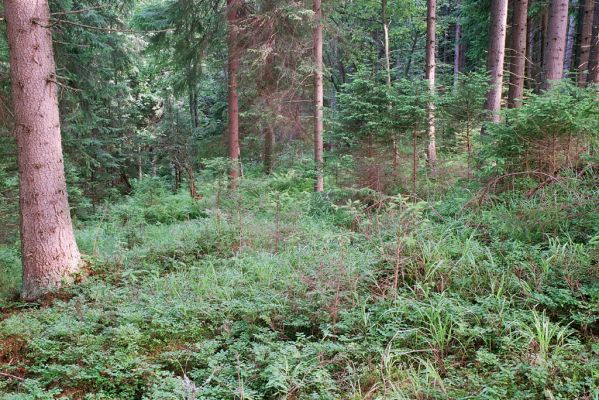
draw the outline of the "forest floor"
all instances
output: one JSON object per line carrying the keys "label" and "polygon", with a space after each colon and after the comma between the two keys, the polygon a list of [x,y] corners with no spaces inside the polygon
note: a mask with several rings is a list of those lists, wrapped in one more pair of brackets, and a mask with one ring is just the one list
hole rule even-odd
{"label": "forest floor", "polygon": [[[88,263],[76,284],[34,305],[5,299],[0,302],[0,399],[543,399],[599,399],[599,292],[597,191],[592,179],[568,179],[527,196],[537,182],[522,181],[481,198],[484,188],[452,189],[435,200],[415,202],[400,196],[388,197],[363,189],[334,187],[325,195],[313,195],[311,174],[297,169],[267,178],[247,176],[238,192],[230,194],[218,179],[200,178],[201,201],[192,200],[186,193],[172,194],[164,182],[149,178],[137,185],[134,195],[115,205],[108,206],[87,221],[78,221],[77,238]],[[18,253],[3,247],[1,255],[14,271],[5,272],[4,285],[17,285]]]}

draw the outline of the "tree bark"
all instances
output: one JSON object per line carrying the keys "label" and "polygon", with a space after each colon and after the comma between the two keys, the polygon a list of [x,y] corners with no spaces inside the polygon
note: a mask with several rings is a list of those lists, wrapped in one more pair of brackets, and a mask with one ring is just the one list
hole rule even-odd
{"label": "tree bark", "polygon": [[510,72],[510,83],[508,97],[508,108],[515,108],[520,106],[522,100],[524,87],[526,59],[528,7],[528,0],[515,0],[513,11],[513,21],[511,42],[512,52]]}
{"label": "tree bark", "polygon": [[[460,17],[459,15],[456,20],[455,31],[454,36],[454,67],[453,71],[454,75],[454,86],[457,86],[459,79],[459,75],[462,69],[461,60],[462,57],[461,52],[462,42],[461,44],[462,36],[462,27]],[[460,3],[458,1],[458,8],[460,7]]]}
{"label": "tree bark", "polygon": [[[276,140],[274,122],[269,120],[266,127],[265,131],[264,146],[264,172],[268,175],[272,174],[274,167],[274,149]],[[265,102],[267,107],[269,111],[274,111],[271,99],[267,97]]]}
{"label": "tree bark", "polygon": [[390,86],[391,84],[391,77],[390,56],[389,33],[389,27],[387,19],[387,0],[382,0],[382,21],[384,33],[384,51],[385,57],[386,79],[387,85]]}
{"label": "tree bark", "polygon": [[580,49],[580,55],[578,68],[578,84],[582,87],[586,86],[586,82],[587,82],[592,40],[593,26],[595,6],[595,0],[585,0],[583,10],[582,23]]}
{"label": "tree bark", "polygon": [[595,2],[593,25],[592,31],[591,48],[589,64],[589,71],[587,80],[587,84],[599,84],[599,2]]}
{"label": "tree bark", "polygon": [[238,88],[239,50],[236,26],[241,0],[227,0],[228,43],[228,142],[229,168],[229,184],[232,189],[237,188],[239,179],[239,158],[240,154],[239,137],[239,119],[238,96],[237,90]]}
{"label": "tree bark", "polygon": [[551,0],[551,5],[547,30],[546,46],[545,55],[543,62],[543,89],[549,89],[554,82],[562,78],[563,70],[568,20],[568,0]]}
{"label": "tree bark", "polygon": [[313,6],[313,10],[315,14],[316,24],[313,34],[314,52],[314,61],[315,65],[314,74],[314,147],[315,169],[316,176],[315,179],[315,192],[322,192],[324,189],[324,179],[323,175],[324,171],[323,146],[323,131],[324,127],[323,118],[324,94],[323,79],[323,22],[321,4],[321,0],[314,0]]}
{"label": "tree bark", "polygon": [[79,270],[80,255],[74,236],[67,195],[62,149],[55,66],[49,18],[48,1],[5,0],[4,5],[7,24],[7,36],[10,48],[10,61],[16,138],[18,151],[18,165],[20,182],[21,243],[23,271],[23,282],[22,299],[34,300],[54,289],[59,288],[65,279]]}
{"label": "tree bark", "polygon": [[570,71],[572,71],[576,54],[574,50],[575,44],[577,25],[576,27],[577,19],[575,15],[570,15],[569,18],[568,25],[564,58],[563,75],[564,78],[568,77]]}
{"label": "tree bark", "polygon": [[508,0],[495,0],[492,2],[491,15],[491,19],[490,42],[487,63],[487,67],[490,74],[490,82],[492,87],[487,96],[486,109],[491,113],[490,120],[496,123],[500,121],[500,114],[504,68],[507,17],[508,9]]}
{"label": "tree bark", "polygon": [[[430,94],[434,97],[436,90],[435,86],[436,70],[436,9],[437,7],[436,0],[427,0],[427,32],[426,55],[426,78],[428,82]],[[433,99],[428,103],[427,110],[427,133],[429,138],[428,151],[428,162],[432,173],[434,174],[436,170],[437,157],[436,148],[435,115],[435,105]]]}

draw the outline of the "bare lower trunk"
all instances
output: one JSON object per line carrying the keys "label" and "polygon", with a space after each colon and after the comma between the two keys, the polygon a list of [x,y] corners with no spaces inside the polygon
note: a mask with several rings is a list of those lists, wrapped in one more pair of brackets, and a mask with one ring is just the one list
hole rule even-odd
{"label": "bare lower trunk", "polygon": [[390,86],[391,84],[391,77],[390,56],[389,33],[389,27],[387,19],[387,0],[382,0],[382,19],[384,34],[384,43],[385,61],[386,75],[387,85]]}
{"label": "bare lower trunk", "polygon": [[[268,120],[268,124],[265,131],[264,146],[264,167],[265,173],[269,175],[273,173],[274,167],[274,156],[273,156],[275,144],[275,131],[274,122]],[[266,104],[269,110],[272,110],[272,104],[271,100],[267,97]]]}
{"label": "bare lower trunk", "polygon": [[62,150],[55,67],[49,18],[48,1],[23,1],[11,0],[4,2],[7,25],[7,35],[10,46],[10,60],[15,126],[15,134],[17,141],[20,185],[21,238],[23,273],[23,300],[33,300],[50,291],[60,287],[63,281],[78,270],[80,262],[80,254],[74,238],[67,195]]}
{"label": "bare lower trunk", "polygon": [[508,98],[508,108],[515,108],[520,106],[523,95],[525,76],[526,56],[527,32],[528,0],[515,0],[513,11],[512,39],[511,44],[513,54],[511,58],[510,79],[510,84]]}
{"label": "bare lower trunk", "polygon": [[462,28],[460,18],[458,15],[455,27],[455,31],[454,36],[455,36],[454,49],[454,86],[457,86],[459,79],[459,75],[461,72],[461,50]]}
{"label": "bare lower trunk", "polygon": [[[436,60],[436,0],[427,0],[427,33],[426,56],[426,79],[427,79],[431,96],[435,96]],[[435,105],[433,99],[428,103],[427,110],[427,117],[428,123],[427,128],[427,132],[429,139],[428,149],[427,153],[429,166],[433,175],[436,171],[437,156],[436,147],[435,116]]]}
{"label": "bare lower trunk", "polygon": [[323,131],[324,127],[323,120],[324,93],[323,80],[323,26],[322,17],[321,0],[314,0],[313,8],[316,20],[316,26],[313,33],[315,70],[314,71],[314,147],[315,169],[316,176],[315,181],[315,192],[322,192],[324,189],[324,182],[323,171],[324,167],[323,150]]}
{"label": "bare lower trunk", "polygon": [[237,39],[236,25],[241,0],[227,0],[228,43],[229,52],[228,59],[228,144],[229,166],[229,174],[230,186],[233,190],[238,186],[239,176],[239,157],[240,153],[239,138],[239,119],[238,96],[237,90],[238,86],[239,54],[239,49]]}
{"label": "bare lower trunk", "polygon": [[490,82],[492,87],[487,96],[486,108],[490,113],[490,121],[495,122],[500,122],[500,114],[504,68],[505,48],[508,2],[507,0],[495,0],[492,3],[491,18],[490,42],[487,63],[487,67],[490,74]]}
{"label": "bare lower trunk", "polygon": [[562,78],[565,51],[567,27],[568,23],[568,0],[551,0],[551,6],[547,30],[546,48],[543,67],[543,88],[546,89],[550,88],[553,82]]}
{"label": "bare lower trunk", "polygon": [[581,36],[580,49],[580,56],[578,70],[578,84],[582,87],[586,86],[588,75],[589,63],[591,50],[593,27],[595,4],[595,0],[585,0],[583,12]]}
{"label": "bare lower trunk", "polygon": [[595,4],[593,24],[592,33],[591,48],[589,64],[589,71],[587,81],[588,84],[599,84],[599,2],[596,2]]}
{"label": "bare lower trunk", "polygon": [[570,15],[568,23],[565,52],[564,56],[563,77],[568,77],[569,73],[573,68],[575,53],[574,49],[576,32],[576,19],[575,15]]}

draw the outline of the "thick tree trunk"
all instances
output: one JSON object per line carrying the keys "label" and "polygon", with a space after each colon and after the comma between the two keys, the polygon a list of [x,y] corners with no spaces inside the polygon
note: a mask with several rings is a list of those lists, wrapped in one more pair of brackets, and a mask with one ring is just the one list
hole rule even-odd
{"label": "thick tree trunk", "polygon": [[487,96],[486,107],[491,114],[490,119],[493,122],[500,122],[500,114],[504,68],[507,17],[508,11],[508,0],[495,0],[492,2],[491,15],[491,19],[490,42],[487,63],[487,67],[490,74],[490,82],[492,87]]}
{"label": "thick tree trunk", "polygon": [[239,158],[240,154],[239,137],[239,119],[238,96],[237,90],[238,88],[239,50],[237,37],[236,26],[239,10],[241,4],[241,0],[227,0],[228,43],[228,143],[229,165],[229,174],[230,186],[233,190],[238,186],[239,176]]}
{"label": "thick tree trunk", "polygon": [[578,84],[582,87],[586,86],[588,74],[593,28],[595,4],[596,0],[585,0],[583,10],[582,23],[580,47],[580,55],[578,69]]}
{"label": "thick tree trunk", "polygon": [[313,34],[314,52],[314,61],[315,65],[314,74],[314,147],[315,169],[316,176],[315,181],[315,192],[322,192],[324,189],[324,184],[323,133],[324,126],[323,119],[324,93],[323,80],[323,25],[321,4],[321,0],[314,0],[313,6],[313,10],[315,14],[316,24]]}
{"label": "thick tree trunk", "polygon": [[7,35],[10,47],[10,62],[12,82],[12,89],[20,182],[21,237],[23,274],[23,300],[33,300],[50,291],[60,287],[64,279],[77,272],[80,262],[80,254],[75,241],[67,196],[62,150],[55,67],[49,18],[48,1],[5,0],[4,5],[7,24]]}
{"label": "thick tree trunk", "polygon": [[551,0],[551,6],[547,30],[546,47],[543,65],[543,88],[546,89],[550,88],[553,82],[562,78],[564,61],[565,50],[568,19],[568,0]]}
{"label": "thick tree trunk", "polygon": [[591,47],[590,57],[589,64],[589,72],[587,80],[587,84],[599,84],[599,2],[596,2],[594,12],[594,16],[592,32]]}
{"label": "thick tree trunk", "polygon": [[[426,77],[431,95],[435,96],[436,60],[436,0],[427,0],[427,32],[426,55]],[[435,118],[435,102],[431,100],[427,107],[427,118],[428,122],[427,129],[427,133],[429,138],[428,151],[428,160],[429,166],[433,174],[435,173],[437,160],[436,145]]]}
{"label": "thick tree trunk", "polygon": [[508,98],[508,108],[515,108],[520,106],[523,95],[525,76],[526,59],[528,0],[515,0],[513,8],[513,18],[511,43],[512,51],[510,74],[510,82]]}

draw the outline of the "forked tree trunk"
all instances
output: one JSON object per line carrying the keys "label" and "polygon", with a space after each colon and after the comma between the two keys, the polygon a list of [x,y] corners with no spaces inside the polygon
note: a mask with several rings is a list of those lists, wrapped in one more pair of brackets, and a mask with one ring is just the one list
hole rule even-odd
{"label": "forked tree trunk", "polygon": [[239,138],[239,119],[238,96],[237,90],[238,88],[239,50],[236,26],[241,0],[227,0],[228,43],[228,141],[229,167],[229,174],[230,186],[233,190],[238,186],[239,176],[239,157],[240,153]]}
{"label": "forked tree trunk", "polygon": [[513,21],[511,42],[512,52],[510,72],[510,82],[508,98],[508,108],[515,108],[520,106],[523,95],[525,76],[526,56],[528,8],[528,0],[515,0],[513,8]]}
{"label": "forked tree trunk", "polygon": [[599,2],[596,2],[595,4],[593,24],[591,44],[591,48],[589,64],[589,72],[587,80],[587,84],[599,84]]}
{"label": "forked tree trunk", "polygon": [[313,10],[315,14],[316,24],[313,34],[314,52],[314,61],[315,65],[314,74],[314,147],[315,169],[316,176],[315,179],[315,192],[322,192],[324,189],[324,184],[323,133],[324,126],[323,119],[324,93],[323,80],[323,24],[322,17],[321,0],[314,0],[313,6]]}
{"label": "forked tree trunk", "polygon": [[547,34],[543,67],[544,74],[543,79],[543,89],[549,89],[554,81],[561,79],[563,74],[563,70],[568,20],[568,0],[551,0],[551,5],[547,30]]}
{"label": "forked tree trunk", "polygon": [[593,27],[595,0],[585,0],[583,11],[581,36],[580,47],[580,55],[578,69],[578,84],[582,87],[586,86],[588,75],[589,64],[591,49]]}
{"label": "forked tree trunk", "polygon": [[[436,0],[427,0],[427,32],[426,55],[426,78],[428,82],[430,93],[433,97],[435,95],[436,61]],[[428,149],[427,153],[429,166],[433,175],[436,171],[437,156],[436,147],[435,116],[435,105],[433,99],[428,103],[427,110],[427,132],[429,139]]]}
{"label": "forked tree trunk", "polygon": [[23,272],[23,284],[22,297],[26,300],[33,300],[50,291],[60,287],[63,281],[79,269],[80,255],[74,236],[67,195],[61,139],[55,67],[49,18],[48,1],[5,0],[4,5],[7,24],[7,35],[10,47],[10,61],[16,138],[17,142],[20,185],[21,239]]}
{"label": "forked tree trunk", "polygon": [[487,63],[487,67],[490,74],[490,82],[492,87],[487,96],[486,108],[490,113],[490,121],[495,122],[500,122],[500,114],[504,68],[507,17],[508,9],[508,0],[493,0],[491,11],[491,19],[490,42]]}

